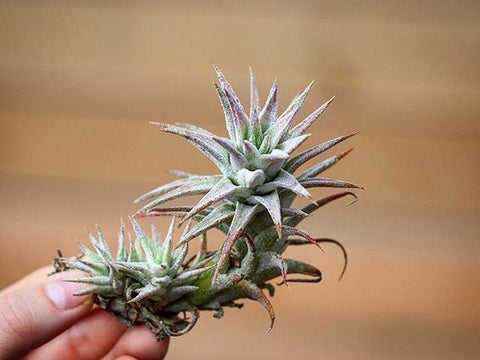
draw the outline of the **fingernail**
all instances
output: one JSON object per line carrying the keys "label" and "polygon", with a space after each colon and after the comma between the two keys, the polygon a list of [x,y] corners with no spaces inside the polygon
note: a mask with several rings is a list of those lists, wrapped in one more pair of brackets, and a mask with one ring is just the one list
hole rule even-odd
{"label": "fingernail", "polygon": [[45,292],[47,296],[54,304],[58,309],[62,310],[66,310],[71,309],[80,305],[85,302],[86,299],[85,296],[75,296],[74,293],[78,291],[80,288],[78,284],[71,283],[65,282],[60,282],[56,281],[45,284]]}

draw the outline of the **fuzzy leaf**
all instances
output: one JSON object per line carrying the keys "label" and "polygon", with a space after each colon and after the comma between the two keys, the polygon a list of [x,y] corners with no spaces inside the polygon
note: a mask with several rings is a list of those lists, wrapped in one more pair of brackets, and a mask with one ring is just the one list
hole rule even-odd
{"label": "fuzzy leaf", "polygon": [[270,154],[263,154],[254,159],[249,163],[258,169],[263,169],[266,174],[269,178],[276,176],[280,169],[284,166],[285,162],[288,158],[288,154],[278,149],[274,149]]}
{"label": "fuzzy leaf", "polygon": [[224,177],[206,194],[182,220],[181,223],[190,218],[209,206],[218,202],[233,194],[239,186],[234,185],[228,178]]}
{"label": "fuzzy leaf", "polygon": [[265,132],[263,140],[261,145],[259,149],[260,152],[265,154],[271,152],[275,148],[276,148],[278,144],[283,137],[288,131],[293,120],[293,118],[286,117],[277,121]]}
{"label": "fuzzy leaf", "polygon": [[215,88],[218,96],[220,100],[222,107],[224,113],[226,126],[228,134],[231,139],[236,139],[236,130],[234,122],[234,117],[230,102],[227,96],[224,88],[219,86],[215,82],[214,84]]}
{"label": "fuzzy leaf", "polygon": [[257,193],[267,193],[277,188],[284,188],[313,201],[313,200],[310,194],[294,176],[282,169],[281,169],[278,176],[272,181],[259,186],[255,189]]}
{"label": "fuzzy leaf", "polygon": [[95,253],[86,246],[83,244],[79,242],[77,242],[77,246],[79,247],[81,252],[92,261],[99,262],[99,261],[103,261],[103,258],[99,255]]}
{"label": "fuzzy leaf", "polygon": [[[159,196],[169,192],[181,186],[193,186],[197,184],[200,184],[212,177],[213,176],[195,176],[191,176],[187,178],[176,180],[158,187],[142,195],[133,201],[136,203],[146,200],[150,198]],[[219,179],[223,176],[219,175],[217,176]]]}
{"label": "fuzzy leaf", "polygon": [[293,137],[281,143],[277,146],[278,149],[288,154],[290,154],[296,150],[305,140],[309,138],[309,134],[305,135],[304,135]]}
{"label": "fuzzy leaf", "polygon": [[278,237],[281,238],[282,236],[282,219],[280,207],[280,201],[277,190],[275,190],[270,193],[260,196],[251,196],[255,201],[260,204],[268,211],[277,231]]}
{"label": "fuzzy leaf", "polygon": [[199,176],[201,175],[198,175],[190,173],[180,170],[169,170],[169,174],[170,173],[180,178],[200,177]]}
{"label": "fuzzy leaf", "polygon": [[280,270],[280,274],[282,278],[282,284],[288,285],[287,284],[287,266],[285,261],[281,256],[279,253],[272,251],[268,251],[263,253],[262,254],[262,261],[263,265],[262,266],[267,268],[272,267],[276,268]]}
{"label": "fuzzy leaf", "polygon": [[214,283],[219,274],[221,269],[223,268],[227,261],[230,253],[235,243],[238,239],[254,216],[258,209],[258,205],[247,205],[240,202],[237,202],[234,216],[227,235],[223,245],[216,269],[213,278]]}
{"label": "fuzzy leaf", "polygon": [[244,108],[243,107],[238,97],[232,87],[223,74],[218,66],[214,65],[214,68],[218,79],[222,87],[229,93],[232,100],[238,108],[243,114],[246,114]]}
{"label": "fuzzy leaf", "polygon": [[134,230],[136,237],[137,242],[140,244],[145,254],[147,262],[149,266],[153,266],[155,263],[155,253],[150,240],[145,234],[142,229],[138,223],[134,218],[130,218],[132,226]]}
{"label": "fuzzy leaf", "polygon": [[176,274],[178,272],[182,265],[184,261],[188,251],[188,243],[187,243],[183,245],[174,250],[173,257],[173,261],[171,266],[170,271],[172,274]]}
{"label": "fuzzy leaf", "polygon": [[145,298],[150,297],[157,295],[164,295],[166,291],[165,287],[160,287],[153,284],[147,284],[147,285],[140,289],[137,296],[127,302],[130,303],[135,303]]}
{"label": "fuzzy leaf", "polygon": [[214,176],[207,178],[201,182],[190,185],[187,185],[178,187],[149,203],[140,209],[137,213],[138,214],[146,212],[168,201],[187,196],[204,194],[208,193],[215,184],[223,178],[220,176]]}
{"label": "fuzzy leaf", "polygon": [[[334,239],[326,238],[317,238],[313,239],[319,244],[324,243],[330,243],[335,245],[340,248],[342,252],[344,260],[344,265],[338,279],[340,281],[343,277],[346,271],[348,264],[348,255],[346,250],[344,246],[338,241]],[[288,245],[302,245],[309,244],[309,242],[305,240],[301,239],[290,239],[287,241]]]}
{"label": "fuzzy leaf", "polygon": [[352,183],[340,180],[327,178],[307,178],[300,180],[300,184],[305,188],[319,187],[340,188],[356,188],[363,189],[363,188]]}
{"label": "fuzzy leaf", "polygon": [[89,277],[85,277],[63,280],[67,282],[78,283],[90,284],[103,286],[107,286],[111,285],[111,280],[109,276],[87,276]]}
{"label": "fuzzy leaf", "polygon": [[243,281],[237,285],[245,294],[247,296],[251,299],[258,301],[267,311],[269,315],[270,319],[270,325],[267,332],[271,331],[274,325],[275,319],[275,315],[273,307],[268,299],[259,287],[251,282]]}
{"label": "fuzzy leaf", "polygon": [[198,269],[186,270],[184,271],[178,275],[176,277],[172,282],[172,286],[178,286],[188,281],[194,280],[207,271],[211,269],[211,267],[203,267]]}
{"label": "fuzzy leaf", "polygon": [[235,100],[234,95],[231,94],[228,89],[225,89],[225,93],[230,103],[232,111],[234,124],[236,133],[236,137],[232,139],[239,143],[240,143],[246,138],[248,134],[248,130],[249,122],[247,117],[243,109],[243,107],[239,106]]}
{"label": "fuzzy leaf", "polygon": [[152,197],[155,197],[161,195],[181,186],[188,183],[197,182],[198,180],[194,179],[196,180],[185,181],[185,179],[179,179],[181,180],[176,180],[158,187],[144,194],[143,194],[133,201],[136,203],[143,201]]}
{"label": "fuzzy leaf", "polygon": [[237,170],[242,168],[246,166],[247,162],[247,161],[244,155],[239,151],[237,149],[235,145],[231,140],[215,136],[215,137],[212,138],[227,151],[230,157],[231,163],[232,164],[234,169]]}
{"label": "fuzzy leaf", "polygon": [[277,120],[278,102],[277,96],[278,94],[278,83],[276,78],[270,90],[266,103],[259,116],[260,121],[262,124],[262,128],[266,129],[270,127]]}
{"label": "fuzzy leaf", "polygon": [[258,124],[259,118],[259,114],[260,110],[259,105],[259,96],[257,87],[255,81],[254,75],[252,69],[253,68],[249,68],[250,82],[250,121],[251,125],[254,126]]}
{"label": "fuzzy leaf", "polygon": [[170,288],[169,291],[166,293],[165,298],[165,302],[169,302],[174,301],[182,297],[183,296],[195,291],[199,289],[197,286],[191,285],[180,285]]}
{"label": "fuzzy leaf", "polygon": [[311,81],[303,91],[297,96],[292,101],[287,108],[279,117],[279,119],[289,118],[293,119],[305,101],[305,100],[309,93],[314,82],[315,81]]}
{"label": "fuzzy leaf", "polygon": [[312,178],[333,166],[347,155],[354,149],[352,148],[346,151],[345,151],[338,155],[335,155],[329,158],[310,168],[301,174],[297,177],[299,180],[307,178]]}
{"label": "fuzzy leaf", "polygon": [[352,134],[338,137],[315,146],[302,152],[288,161],[284,169],[291,173],[295,172],[295,170],[307,161],[320,154],[331,148],[341,142],[357,134],[356,132]]}
{"label": "fuzzy leaf", "polygon": [[309,216],[309,214],[300,209],[290,208],[283,208],[282,207],[281,212],[282,217],[287,217],[304,218]]}
{"label": "fuzzy leaf", "polygon": [[323,251],[323,250],[317,242],[305,231],[294,227],[288,226],[283,226],[284,235],[288,237],[289,236],[294,235],[299,236],[303,238],[311,243]]}
{"label": "fuzzy leaf", "polygon": [[289,282],[317,283],[322,280],[322,274],[320,270],[314,266],[295,259],[286,259],[285,261],[287,265],[288,270],[288,274],[300,274],[312,277],[312,279],[288,279]]}
{"label": "fuzzy leaf", "polygon": [[[315,202],[317,203],[310,204],[300,210],[308,215],[310,214],[319,208],[329,203],[346,196],[351,196],[355,198],[349,205],[353,204],[357,200],[357,195],[352,192],[347,191],[323,197]],[[292,226],[296,226],[304,219],[296,217],[298,218],[293,218],[285,220],[285,225]]]}
{"label": "fuzzy leaf", "polygon": [[230,221],[233,217],[235,212],[231,205],[227,204],[223,204],[215,209],[206,216],[199,222],[183,237],[182,236],[181,242],[187,242],[201,234],[211,229],[216,227],[220,224]]}
{"label": "fuzzy leaf", "polygon": [[173,235],[175,224],[175,217],[173,217],[170,224],[169,228],[162,247],[162,256],[161,263],[165,264],[169,264],[171,260],[172,255],[171,253],[173,246]]}
{"label": "fuzzy leaf", "polygon": [[185,138],[207,156],[224,174],[228,175],[231,173],[224,149],[209,137],[203,134],[181,127],[174,125],[163,123],[151,123],[157,125],[160,130],[161,131],[178,135]]}
{"label": "fuzzy leaf", "polygon": [[195,132],[199,133],[208,137],[212,137],[216,135],[205,129],[195,125],[188,123],[180,122],[176,122],[175,125],[179,126],[186,129],[191,130]]}
{"label": "fuzzy leaf", "polygon": [[333,97],[323,104],[313,112],[305,119],[298,124],[289,132],[289,137],[298,136],[305,133],[318,118],[327,108],[334,99],[335,97],[334,95]]}
{"label": "fuzzy leaf", "polygon": [[116,260],[121,261],[127,260],[126,247],[125,224],[122,219],[121,221],[120,230],[119,229],[118,238],[118,249],[117,251]]}

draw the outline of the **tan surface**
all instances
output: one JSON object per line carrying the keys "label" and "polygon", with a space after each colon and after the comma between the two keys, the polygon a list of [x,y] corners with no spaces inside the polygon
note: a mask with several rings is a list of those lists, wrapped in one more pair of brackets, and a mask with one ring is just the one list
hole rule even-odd
{"label": "tan surface", "polygon": [[347,246],[352,263],[343,282],[335,280],[341,265],[339,251],[328,247],[325,255],[309,248],[291,253],[321,265],[327,280],[319,285],[292,285],[292,292],[280,287],[273,301],[278,319],[274,332],[266,336],[267,318],[260,307],[250,302],[243,311],[230,310],[220,322],[205,314],[193,332],[172,342],[170,359],[471,359],[480,356],[480,161],[480,104],[478,100],[480,44],[479,7],[468,2],[405,4],[390,1],[339,5],[334,2],[253,2],[207,2],[203,3],[158,1],[116,2],[44,1],[41,6],[32,1],[21,6],[13,2],[0,3],[0,249],[2,256],[1,287],[50,260],[59,246],[68,253],[75,253],[74,239],[85,240],[83,229],[99,222],[113,238],[119,220],[137,209],[129,202],[137,195],[170,178],[166,171],[172,167],[202,173],[214,172],[212,165],[179,138],[159,134],[146,123],[151,120],[192,122],[223,133],[222,116],[210,82],[215,78],[209,64],[217,61],[246,100],[248,66],[253,66],[264,96],[273,77],[279,77],[283,105],[312,78],[317,81],[302,116],[335,93],[337,100],[315,127],[310,144],[359,129],[362,133],[341,147],[357,146],[353,153],[328,174],[366,186],[358,204],[345,209],[344,203],[334,204],[311,217],[304,227],[316,235],[335,237]]}

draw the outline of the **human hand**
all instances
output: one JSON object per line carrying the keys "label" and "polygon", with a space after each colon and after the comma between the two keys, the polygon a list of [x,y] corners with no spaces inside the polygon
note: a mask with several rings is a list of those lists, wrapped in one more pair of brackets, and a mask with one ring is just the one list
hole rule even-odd
{"label": "human hand", "polygon": [[73,271],[62,272],[49,277],[45,276],[52,270],[46,267],[36,271],[0,292],[0,360],[24,358],[30,360],[43,359],[103,359],[134,360],[163,359],[168,349],[168,339],[158,342],[147,327],[135,327],[128,330],[110,314],[98,308],[92,309],[93,303],[91,295],[79,297],[72,295],[84,285],[69,283],[62,280],[83,276],[81,272]]}

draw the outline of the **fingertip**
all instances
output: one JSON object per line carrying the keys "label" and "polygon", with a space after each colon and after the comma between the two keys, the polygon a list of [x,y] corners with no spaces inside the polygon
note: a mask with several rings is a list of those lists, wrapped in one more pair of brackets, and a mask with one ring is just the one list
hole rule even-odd
{"label": "fingertip", "polygon": [[123,355],[119,357],[114,360],[141,360],[137,358],[129,355]]}
{"label": "fingertip", "polygon": [[54,281],[45,284],[44,289],[45,294],[50,301],[55,305],[57,309],[61,310],[65,310],[72,309],[83,304],[87,308],[91,307],[92,303],[89,299],[91,299],[91,296],[76,296],[75,293],[84,287],[79,284],[70,283],[62,281]]}
{"label": "fingertip", "polygon": [[168,351],[169,343],[169,337],[161,341],[158,341],[153,333],[145,326],[136,326],[131,328],[123,335],[107,357],[105,359],[112,359],[131,360],[135,359],[142,360],[154,360],[163,359]]}
{"label": "fingertip", "polygon": [[64,282],[62,276],[55,276],[50,278],[44,277],[44,268],[25,278],[20,280],[14,285],[0,293],[0,343],[0,359],[2,354],[7,354],[10,358],[21,357],[29,351],[49,341],[55,337],[87,314],[92,306],[91,297],[74,298],[73,293],[74,289]]}

